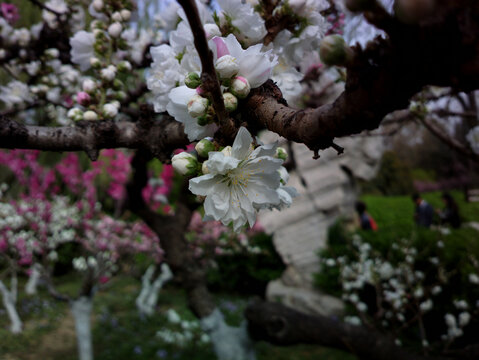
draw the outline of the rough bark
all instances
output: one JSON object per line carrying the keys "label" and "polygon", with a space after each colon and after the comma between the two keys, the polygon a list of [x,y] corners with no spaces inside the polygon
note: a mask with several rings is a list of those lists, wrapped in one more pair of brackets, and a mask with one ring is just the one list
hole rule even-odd
{"label": "rough bark", "polygon": [[99,150],[107,148],[118,148],[145,149],[163,160],[169,160],[169,156],[174,149],[184,146],[189,143],[187,138],[183,131],[183,125],[169,118],[159,121],[153,121],[149,117],[147,121],[129,122],[125,121],[119,122],[110,121],[88,122],[77,122],[75,126],[54,127],[34,126],[27,126],[3,117],[0,121],[0,146],[4,148],[13,148],[34,149],[52,151],[85,151],[93,161],[97,158]]}
{"label": "rough bark", "polygon": [[249,332],[253,339],[266,341],[281,346],[287,346],[299,344],[314,344],[339,349],[352,353],[361,359],[376,360],[403,360],[448,359],[446,358],[427,358],[404,349],[395,345],[393,340],[384,335],[365,328],[344,323],[339,320],[322,316],[313,316],[304,314],[286,307],[278,303],[264,302],[254,302],[247,307],[245,314],[249,324]]}

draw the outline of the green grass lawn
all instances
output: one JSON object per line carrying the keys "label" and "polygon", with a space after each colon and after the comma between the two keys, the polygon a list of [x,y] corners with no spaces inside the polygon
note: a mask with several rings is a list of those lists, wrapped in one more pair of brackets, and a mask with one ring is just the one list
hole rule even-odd
{"label": "green grass lawn", "polygon": [[[140,281],[124,276],[118,276],[96,295],[94,302],[93,332],[95,360],[140,360],[153,359],[210,360],[215,359],[210,343],[205,343],[201,338],[202,334],[193,315],[187,307],[185,294],[182,289],[168,285],[160,294],[158,312],[150,318],[139,316],[134,303],[140,288]],[[18,308],[25,325],[25,331],[19,335],[12,335],[7,331],[8,321],[5,314],[0,314],[0,360],[77,360],[74,326],[67,304],[55,302],[43,291],[37,296],[32,298],[21,295],[18,302]],[[324,360],[355,359],[350,355],[337,351],[311,346],[297,346],[284,348],[276,347],[266,343],[256,343],[258,360],[276,359],[281,360],[305,360],[320,359]],[[247,302],[246,298],[218,295],[217,300],[218,306],[224,313],[228,322],[233,325],[238,324]],[[169,342],[155,335],[160,330],[180,337],[188,331],[192,333],[191,339],[181,344],[177,341]],[[75,286],[73,277],[64,277],[61,281],[60,288],[64,291],[72,292]],[[179,324],[169,322],[165,313],[170,309],[174,309],[180,316],[183,322]]]}

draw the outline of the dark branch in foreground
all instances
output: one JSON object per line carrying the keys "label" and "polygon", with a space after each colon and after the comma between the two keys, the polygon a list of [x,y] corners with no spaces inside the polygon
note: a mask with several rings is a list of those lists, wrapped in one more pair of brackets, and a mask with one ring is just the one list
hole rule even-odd
{"label": "dark branch in foreground", "polygon": [[[279,134],[289,140],[305,144],[316,153],[320,150],[333,146],[334,137],[346,136],[377,128],[385,116],[393,111],[407,107],[410,98],[426,85],[451,86],[457,91],[469,91],[479,87],[479,36],[479,23],[475,20],[479,15],[479,3],[474,0],[451,1],[447,0],[436,0],[436,13],[417,24],[411,25],[399,23],[395,18],[393,36],[387,39],[377,39],[369,44],[366,49],[355,48],[355,58],[348,64],[346,89],[335,102],[314,109],[298,110],[287,107],[278,88],[269,81],[261,87],[253,90],[248,98],[239,105],[245,116],[241,118],[253,129],[266,128]],[[46,128],[25,126],[3,119],[0,123],[0,145],[6,148],[32,148],[44,150],[66,151],[85,150],[94,158],[99,149],[120,147],[146,149],[163,160],[169,157],[169,151],[188,143],[179,123],[152,122],[152,126],[133,123],[96,122],[92,123],[80,122],[73,128]],[[215,107],[220,119],[223,105],[221,98],[211,56],[196,8],[191,0],[181,0],[192,25],[196,45],[203,64],[203,75],[212,78],[205,82],[211,85],[212,99],[217,102]],[[234,127],[229,127],[229,117],[226,125],[221,128],[222,136],[231,138],[234,133]]]}
{"label": "dark branch in foreground", "polygon": [[183,131],[183,125],[171,119],[166,119],[159,121],[118,122],[110,121],[88,122],[77,122],[75,126],[69,127],[57,127],[27,126],[3,117],[0,121],[0,143],[2,148],[11,148],[34,149],[52,151],[85,151],[93,161],[97,158],[99,150],[109,148],[145,149],[164,161],[169,161],[169,156],[173,150],[184,146],[189,143]]}
{"label": "dark branch in foreground", "polygon": [[[350,325],[335,319],[322,316],[313,316],[301,313],[276,303],[258,301],[249,305],[245,313],[248,323],[250,335],[256,340],[263,340],[281,346],[286,346],[300,344],[314,344],[339,349],[352,353],[361,359],[376,360],[421,360],[432,359],[437,360],[454,359],[454,357],[449,358],[437,357],[424,357],[404,349],[395,345],[393,340],[381,334],[359,326]],[[473,357],[457,357],[457,359],[473,359]],[[461,356],[467,353],[461,351]]]}

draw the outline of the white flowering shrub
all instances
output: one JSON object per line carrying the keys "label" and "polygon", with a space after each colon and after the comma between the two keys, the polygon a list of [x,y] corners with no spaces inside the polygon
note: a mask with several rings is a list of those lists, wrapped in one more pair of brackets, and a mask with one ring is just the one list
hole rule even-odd
{"label": "white flowering shrub", "polygon": [[398,344],[428,348],[430,352],[437,352],[463,345],[473,340],[479,328],[479,246],[474,242],[475,231],[457,232],[452,236],[446,236],[434,231],[425,230],[416,232],[407,238],[398,238],[391,244],[387,238],[378,233],[347,233],[338,222],[330,233],[330,248],[321,253],[321,270],[316,278],[318,286],[341,297],[347,306],[346,322],[357,325],[363,324],[390,332],[395,338]]}

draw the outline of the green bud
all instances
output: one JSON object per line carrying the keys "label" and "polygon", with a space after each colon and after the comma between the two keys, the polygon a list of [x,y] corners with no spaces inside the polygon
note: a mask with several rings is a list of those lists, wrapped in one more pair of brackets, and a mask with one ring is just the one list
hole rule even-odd
{"label": "green bud", "polygon": [[208,116],[206,115],[202,115],[204,116],[201,116],[197,118],[197,122],[200,126],[204,126],[208,124],[209,122]]}
{"label": "green bud", "polygon": [[121,90],[124,86],[123,82],[120,80],[116,78],[115,78],[113,82],[113,89],[117,90]]}
{"label": "green bud", "polygon": [[199,75],[198,74],[194,72],[190,72],[185,78],[185,85],[190,88],[192,89],[196,89],[197,87],[201,85],[201,79]]}
{"label": "green bud", "polygon": [[276,152],[275,157],[284,161],[288,158],[288,154],[286,150],[284,148],[280,147],[279,146],[276,150]]}
{"label": "green bud", "polygon": [[324,38],[321,43],[319,52],[322,62],[327,65],[332,66],[336,65],[339,66],[347,64],[351,60],[353,56],[353,52],[346,44],[344,40],[341,36],[337,35],[329,35]]}
{"label": "green bud", "polygon": [[92,67],[92,68],[96,69],[100,69],[102,66],[101,62],[98,58],[94,57],[93,56],[90,60],[90,64]]}
{"label": "green bud", "polygon": [[225,107],[228,112],[232,112],[236,110],[238,105],[238,99],[232,94],[228,92],[227,92],[223,94],[224,103]]}
{"label": "green bud", "polygon": [[205,138],[201,140],[196,144],[195,149],[197,152],[199,156],[206,158],[208,157],[208,153],[215,150],[215,146],[214,146],[213,142],[206,138]]}
{"label": "green bud", "polygon": [[196,175],[199,165],[196,157],[192,154],[186,152],[182,152],[173,156],[172,161],[172,166],[179,174],[187,176]]}
{"label": "green bud", "polygon": [[132,67],[130,62],[128,61],[122,61],[118,63],[117,67],[118,71],[123,72],[127,72],[131,71]]}
{"label": "green bud", "polygon": [[123,91],[117,91],[115,94],[115,99],[120,101],[120,102],[125,100],[127,96],[127,94]]}

